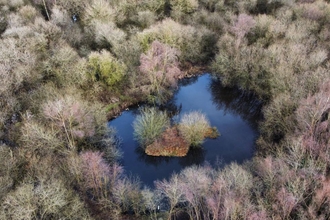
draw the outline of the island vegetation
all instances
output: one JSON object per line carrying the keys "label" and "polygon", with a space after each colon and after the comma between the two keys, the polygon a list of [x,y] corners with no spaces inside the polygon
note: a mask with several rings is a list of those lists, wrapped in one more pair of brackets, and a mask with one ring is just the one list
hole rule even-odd
{"label": "island vegetation", "polygon": [[[330,145],[329,141],[330,83],[330,0],[140,0],[0,0],[0,219],[184,219],[317,219],[330,219]],[[238,88],[241,92],[255,95],[263,104],[262,108],[263,120],[258,124],[260,133],[254,158],[241,165],[233,163],[223,168],[205,166],[192,166],[172,175],[170,179],[156,180],[154,189],[146,188],[137,178],[127,175],[118,160],[121,154],[115,131],[107,126],[107,121],[129,106],[144,101],[155,107],[163,105],[173,93],[180,78],[201,72],[209,69],[225,86]],[[180,132],[189,145],[198,145],[201,139],[183,118],[182,124],[171,129],[165,119],[156,131],[166,132],[162,138],[166,141],[166,135],[178,136]],[[159,212],[158,205],[166,203],[168,208]],[[153,135],[143,140],[150,144],[155,140]]]}
{"label": "island vegetation", "polygon": [[211,128],[210,124],[205,115],[200,112],[191,112],[183,115],[179,123],[175,123],[171,125],[169,117],[166,112],[162,112],[154,107],[150,108],[145,107],[141,109],[141,113],[133,123],[134,135],[136,139],[147,155],[154,156],[180,156],[178,157],[186,156],[189,150],[190,146],[195,147],[200,147],[205,138],[216,138],[220,135],[216,127]]}

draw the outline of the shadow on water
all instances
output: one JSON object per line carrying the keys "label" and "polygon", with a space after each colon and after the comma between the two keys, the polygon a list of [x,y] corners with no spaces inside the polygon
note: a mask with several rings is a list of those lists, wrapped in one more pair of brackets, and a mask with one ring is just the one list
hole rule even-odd
{"label": "shadow on water", "polygon": [[122,141],[122,150],[124,154],[121,162],[128,174],[136,175],[140,177],[141,181],[148,186],[153,187],[153,182],[158,179],[169,178],[173,172],[179,172],[184,168],[193,165],[200,165],[208,162],[211,166],[222,167],[227,164],[235,161],[241,163],[252,158],[254,153],[255,141],[258,135],[257,128],[262,103],[250,94],[243,93],[238,89],[232,89],[224,88],[219,80],[213,79],[208,73],[200,76],[184,79],[179,82],[179,87],[174,96],[168,103],[160,108],[168,112],[174,122],[178,122],[183,114],[192,111],[200,111],[207,116],[212,126],[216,127],[222,135],[216,139],[207,139],[203,144],[201,148],[194,149],[190,149],[187,156],[183,157],[155,157],[146,155],[143,150],[134,139],[132,123],[139,112],[136,106],[128,111],[124,111],[122,115],[110,121],[109,126],[115,127],[117,131],[117,135],[121,137]]}
{"label": "shadow on water", "polygon": [[145,163],[145,164],[150,165],[155,167],[162,166],[169,163],[176,161],[179,163],[182,168],[184,168],[188,166],[197,165],[202,165],[205,161],[205,157],[204,159],[205,153],[205,149],[201,148],[194,148],[189,150],[188,154],[184,157],[177,157],[179,158],[173,157],[166,157],[162,156],[158,157],[152,156],[147,155],[141,147],[136,147],[135,151],[138,155],[138,160]]}
{"label": "shadow on water", "polygon": [[262,119],[262,114],[261,110],[263,105],[262,101],[258,100],[256,96],[251,93],[243,91],[237,88],[227,88],[222,85],[220,80],[216,79],[212,79],[210,83],[209,90],[212,95],[212,100],[217,109],[222,109],[226,112],[239,115],[251,125],[256,130],[258,126],[258,122]]}
{"label": "shadow on water", "polygon": [[198,81],[198,77],[200,76],[194,76],[196,77],[185,78],[179,81],[178,85],[179,87],[191,85],[197,82]]}

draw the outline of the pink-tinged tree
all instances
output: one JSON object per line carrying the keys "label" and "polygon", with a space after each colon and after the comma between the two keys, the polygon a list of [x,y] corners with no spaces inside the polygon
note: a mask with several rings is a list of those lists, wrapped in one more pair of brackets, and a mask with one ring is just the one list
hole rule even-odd
{"label": "pink-tinged tree", "polygon": [[232,29],[233,33],[237,36],[236,45],[237,48],[240,46],[241,42],[248,32],[254,27],[256,23],[253,17],[243,13],[238,16],[237,20]]}
{"label": "pink-tinged tree", "polygon": [[278,191],[277,198],[277,202],[273,205],[275,209],[281,218],[282,219],[288,219],[290,215],[298,203],[298,200],[295,198],[293,194],[289,192],[283,187]]}
{"label": "pink-tinged tree", "polygon": [[[108,188],[111,176],[111,169],[102,157],[102,152],[97,152],[87,151],[80,154],[81,162],[81,169],[84,182],[84,188],[87,190],[92,190],[93,194],[98,198],[103,198],[107,197],[108,193]],[[113,168],[116,170],[115,173],[117,172],[117,168]]]}
{"label": "pink-tinged tree", "polygon": [[296,112],[296,115],[298,123],[298,127],[303,135],[302,140],[303,145],[308,153],[315,158],[321,158],[326,161],[330,161],[329,154],[329,140],[330,136],[328,130],[329,130],[330,98],[330,81],[325,81],[320,87],[320,91],[313,95],[309,95],[306,99],[302,100]]}
{"label": "pink-tinged tree", "polygon": [[193,167],[187,168],[183,170],[180,176],[183,186],[182,186],[185,198],[189,202],[188,207],[188,212],[192,219],[196,219],[197,220],[201,219],[205,219],[209,217],[207,207],[205,203],[205,198],[209,197],[207,196],[211,183],[210,172],[212,171],[211,167],[206,166],[204,167]]}
{"label": "pink-tinged tree", "polygon": [[186,201],[184,192],[183,185],[178,174],[173,174],[170,179],[169,181],[165,180],[161,181],[156,181],[155,183],[156,189],[162,196],[168,200],[170,208],[169,209],[169,214],[168,219],[170,220],[172,215],[175,213],[175,208],[177,205]]}
{"label": "pink-tinged tree", "polygon": [[317,216],[317,213],[315,212],[319,212],[323,207],[329,215],[330,210],[328,208],[330,204],[330,180],[324,177],[321,183],[321,184],[320,188],[315,191],[315,195],[313,199],[313,208],[314,216]]}
{"label": "pink-tinged tree", "polygon": [[226,187],[225,180],[220,176],[218,176],[214,181],[213,179],[212,184],[210,188],[209,194],[206,199],[206,203],[209,209],[213,220],[216,220],[220,218],[221,211],[222,209],[222,205],[224,200],[224,196],[226,192]]}
{"label": "pink-tinged tree", "polygon": [[263,211],[256,211],[247,216],[247,220],[264,220],[271,219],[267,217],[267,215],[266,211],[262,210]]}
{"label": "pink-tinged tree", "polygon": [[121,210],[121,212],[126,212],[131,210],[138,216],[143,210],[143,199],[140,188],[141,188],[141,184],[139,179],[137,178],[128,178],[123,176],[122,178],[118,179],[112,191],[112,196],[113,202],[116,208]]}
{"label": "pink-tinged tree", "polygon": [[75,148],[75,139],[79,138],[90,137],[95,134],[95,120],[88,107],[84,102],[77,100],[70,96],[68,96],[52,101],[48,101],[43,107],[43,112],[45,117],[53,122],[55,126],[63,130],[68,144],[69,149]]}
{"label": "pink-tinged tree", "polygon": [[158,41],[154,41],[151,45],[150,49],[146,53],[140,56],[140,71],[148,77],[150,85],[150,91],[153,102],[163,103],[167,99],[169,94],[168,91],[169,88],[174,88],[181,73],[181,71],[179,68],[179,64],[178,57],[180,53],[177,49],[171,47]]}

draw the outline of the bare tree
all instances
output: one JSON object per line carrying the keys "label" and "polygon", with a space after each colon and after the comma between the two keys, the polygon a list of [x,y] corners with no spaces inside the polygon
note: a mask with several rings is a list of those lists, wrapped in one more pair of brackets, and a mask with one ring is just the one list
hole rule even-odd
{"label": "bare tree", "polygon": [[108,185],[110,181],[110,176],[111,170],[102,157],[102,153],[98,152],[87,151],[79,155],[82,161],[81,166],[82,173],[84,181],[84,188],[88,190],[88,188],[92,190],[94,195],[98,198],[104,198],[108,196]]}
{"label": "bare tree", "polygon": [[168,88],[173,88],[176,86],[177,80],[181,72],[179,68],[178,55],[181,53],[176,49],[171,47],[158,41],[154,41],[149,49],[146,54],[142,54],[140,58],[140,71],[148,77],[150,84],[150,93],[154,94],[155,98],[159,103],[163,103],[167,98],[167,92]]}
{"label": "bare tree", "polygon": [[66,139],[68,143],[68,149],[75,149],[75,139],[77,138],[92,137],[95,133],[95,129],[96,123],[92,113],[91,114],[90,110],[84,102],[78,100],[71,96],[67,96],[53,101],[49,101],[43,105],[43,110],[44,116],[49,119],[59,128],[63,129]]}
{"label": "bare tree", "polygon": [[208,209],[206,205],[206,201],[205,198],[207,198],[211,183],[212,182],[210,176],[211,167],[204,166],[206,167],[190,167],[183,170],[180,175],[183,184],[184,198],[189,202],[189,206],[191,210],[189,212],[192,219],[200,220],[208,218]]}
{"label": "bare tree", "polygon": [[174,214],[176,210],[175,209],[177,205],[186,201],[182,183],[178,174],[173,174],[170,179],[169,181],[165,180],[161,181],[157,181],[155,182],[156,190],[166,198],[169,202],[169,215],[168,219],[170,220],[172,215]]}
{"label": "bare tree", "polygon": [[240,14],[237,19],[237,21],[233,27],[232,29],[235,34],[237,38],[236,45],[237,49],[240,46],[241,42],[248,32],[254,27],[256,23],[254,19],[250,16],[246,14]]}

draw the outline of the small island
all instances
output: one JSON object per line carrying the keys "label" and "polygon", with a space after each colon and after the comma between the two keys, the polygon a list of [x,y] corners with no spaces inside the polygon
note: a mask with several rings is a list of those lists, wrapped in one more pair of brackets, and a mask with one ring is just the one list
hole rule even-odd
{"label": "small island", "polygon": [[141,109],[141,114],[136,119],[133,124],[134,130],[134,135],[136,139],[144,149],[146,154],[152,156],[162,156],[181,157],[186,156],[191,146],[192,147],[200,147],[205,138],[216,138],[220,135],[216,127],[211,127],[205,115],[198,111],[194,111],[183,115],[179,123],[170,124],[170,120],[166,113],[167,112],[162,112],[153,107],[154,108],[145,108]]}

